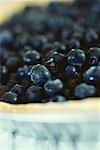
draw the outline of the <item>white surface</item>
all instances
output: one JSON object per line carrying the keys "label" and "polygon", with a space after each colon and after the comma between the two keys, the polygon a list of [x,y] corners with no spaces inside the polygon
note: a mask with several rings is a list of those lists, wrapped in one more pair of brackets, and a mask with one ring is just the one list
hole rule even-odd
{"label": "white surface", "polygon": [[72,114],[74,113],[66,114],[54,114],[50,115],[50,114],[22,114],[4,113],[0,113],[0,150],[100,150],[100,116],[97,112],[97,114],[93,113],[85,114]]}
{"label": "white surface", "polygon": [[[84,127],[86,131],[84,136],[81,132],[83,129],[80,130],[80,134],[79,135],[76,133],[79,133],[78,129],[80,129],[80,126],[76,126],[76,128],[74,123],[73,126],[64,124],[60,125],[59,124],[53,125],[55,124],[50,125],[46,124],[41,125],[37,124],[39,125],[33,126],[34,130],[33,130],[35,135],[34,136],[30,136],[22,135],[16,132],[16,135],[12,134],[11,130],[7,131],[8,130],[0,131],[0,150],[100,150],[99,136],[98,136],[97,132],[94,134],[91,129],[87,128],[90,130],[91,130],[91,134],[86,138],[88,131],[86,126],[84,126]],[[54,127],[56,126],[56,130],[57,128],[58,132],[60,135],[58,136],[56,132],[53,131],[55,128],[53,129],[52,130],[50,126]],[[37,131],[37,129],[38,131],[39,126],[42,127],[41,129],[43,133],[43,135],[42,136],[40,131],[39,136]],[[64,127],[60,133],[59,127]],[[94,127],[93,129],[96,131],[97,129]],[[60,134],[63,133],[62,135]],[[6,125],[8,125],[7,123]],[[25,128],[24,129],[25,131]]]}

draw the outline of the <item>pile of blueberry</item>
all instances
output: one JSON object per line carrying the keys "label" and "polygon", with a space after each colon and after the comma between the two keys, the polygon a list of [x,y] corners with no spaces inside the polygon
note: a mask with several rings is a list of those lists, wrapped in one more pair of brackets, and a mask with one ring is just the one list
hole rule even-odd
{"label": "pile of blueberry", "polygon": [[58,2],[53,2],[49,4],[46,8],[34,6],[29,6],[25,7],[23,11],[17,14],[14,14],[10,19],[10,20],[0,25],[0,101],[1,101],[13,104],[39,103],[54,102],[64,102],[70,100],[82,99],[89,97],[100,97],[100,0],[77,0],[70,4]]}

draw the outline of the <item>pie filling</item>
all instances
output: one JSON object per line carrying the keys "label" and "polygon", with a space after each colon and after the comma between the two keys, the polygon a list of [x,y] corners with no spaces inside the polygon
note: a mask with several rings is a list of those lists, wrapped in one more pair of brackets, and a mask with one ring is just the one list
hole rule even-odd
{"label": "pie filling", "polygon": [[42,103],[53,102],[64,102],[70,100],[80,100],[89,97],[100,97],[100,15],[100,0],[77,0],[70,4],[58,2],[53,2],[49,4],[45,7],[29,6],[25,7],[20,13],[14,15],[6,22],[0,25],[0,101],[12,104]]}

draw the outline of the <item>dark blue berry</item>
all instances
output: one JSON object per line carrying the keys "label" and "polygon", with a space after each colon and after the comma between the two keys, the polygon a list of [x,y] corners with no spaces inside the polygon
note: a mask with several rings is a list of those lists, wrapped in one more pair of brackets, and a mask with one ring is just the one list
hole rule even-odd
{"label": "dark blue berry", "polygon": [[65,55],[61,53],[56,52],[52,52],[50,53],[52,54],[48,55],[47,60],[48,60],[52,59],[58,66],[60,71],[61,70],[66,66],[67,63],[66,60],[66,55]]}
{"label": "dark blue berry", "polygon": [[92,65],[99,65],[100,63],[100,48],[96,47],[93,47],[89,49],[87,55],[88,58],[87,58],[91,66]]}
{"label": "dark blue berry", "polygon": [[6,92],[10,89],[5,85],[0,85],[0,97]]}
{"label": "dark blue berry", "polygon": [[93,1],[89,0],[83,0],[85,1],[81,0],[77,0],[73,3],[76,5],[80,7],[89,7],[94,4],[95,1],[98,1],[96,0],[91,0]]}
{"label": "dark blue berry", "polygon": [[20,79],[29,79],[29,74],[28,76],[29,68],[26,66],[18,68],[17,73],[17,78]]}
{"label": "dark blue berry", "polygon": [[11,90],[11,92],[15,93],[19,95],[21,95],[23,91],[23,89],[21,85],[17,84],[13,86]]}
{"label": "dark blue berry", "polygon": [[62,33],[61,34],[61,40],[66,42],[66,40],[68,40],[70,33],[67,29],[63,29]]}
{"label": "dark blue berry", "polygon": [[69,50],[72,49],[79,49],[80,47],[80,42],[78,40],[74,39],[73,39],[69,41],[67,45],[67,47]]}
{"label": "dark blue berry", "polygon": [[29,73],[31,77],[31,81],[37,85],[38,86],[43,86],[46,82],[47,80],[51,79],[51,74],[47,68],[43,65],[39,64],[38,64],[34,66],[33,66],[30,71],[30,73]]}
{"label": "dark blue berry", "polygon": [[58,66],[56,62],[51,58],[51,59],[45,62],[45,65],[50,71],[53,75],[57,73],[58,73]]}
{"label": "dark blue berry", "polygon": [[61,43],[55,42],[52,47],[52,50],[58,52],[62,53],[66,53],[66,46],[65,45]]}
{"label": "dark blue berry", "polygon": [[72,78],[72,77],[76,77],[77,73],[76,67],[71,65],[68,65],[65,69],[65,74],[64,72],[65,76],[65,77]]}
{"label": "dark blue berry", "polygon": [[5,64],[5,62],[9,56],[8,50],[5,48],[1,46],[0,47],[0,62],[1,64]]}
{"label": "dark blue berry", "polygon": [[96,32],[97,31],[91,30],[87,32],[86,33],[84,39],[86,45],[89,46],[93,46],[98,39],[98,36]]}
{"label": "dark blue berry", "polygon": [[37,50],[41,50],[42,47],[46,44],[47,44],[47,39],[41,36],[37,37],[34,37],[28,40],[28,43],[31,47],[32,45],[32,48]]}
{"label": "dark blue berry", "polygon": [[31,86],[27,89],[26,93],[27,101],[29,103],[36,103],[41,102],[41,88],[37,86]]}
{"label": "dark blue berry", "polygon": [[23,54],[23,60],[25,64],[29,65],[33,65],[39,63],[41,55],[40,57],[40,53],[35,50],[29,50],[27,51]]}
{"label": "dark blue berry", "polygon": [[18,37],[15,41],[14,39],[13,46],[15,50],[18,50],[22,48],[26,45],[27,45],[27,38],[24,36],[20,37]]}
{"label": "dark blue berry", "polygon": [[5,66],[0,66],[0,81],[2,84],[6,84],[9,77],[9,73],[7,67]]}
{"label": "dark blue berry", "polygon": [[13,37],[11,33],[12,32],[10,32],[6,30],[4,32],[3,30],[0,34],[0,46],[8,46],[12,43]]}
{"label": "dark blue berry", "polygon": [[19,36],[24,32],[24,28],[21,27],[23,26],[17,25],[14,26],[12,31],[15,36]]}
{"label": "dark blue berry", "polygon": [[94,67],[90,67],[88,70],[87,69],[83,75],[85,80],[88,81],[95,81],[99,82],[100,80],[100,66],[92,66]]}
{"label": "dark blue berry", "polygon": [[63,5],[61,2],[59,2],[53,1],[55,2],[51,2],[48,6],[48,8],[47,8],[49,12],[54,13],[57,11],[58,12],[60,8],[60,11]]}
{"label": "dark blue berry", "polygon": [[96,91],[96,89],[93,85],[89,85],[85,83],[83,83],[77,86],[76,87],[74,93],[76,97],[80,98],[84,98],[89,97],[94,95]]}
{"label": "dark blue berry", "polygon": [[83,50],[77,49],[73,49],[68,53],[68,57],[67,60],[68,64],[72,65],[81,66],[85,63],[85,52]]}
{"label": "dark blue berry", "polygon": [[66,100],[66,98],[65,97],[60,95],[57,95],[49,99],[50,102],[65,102]]}
{"label": "dark blue berry", "polygon": [[1,97],[1,101],[13,104],[18,104],[19,103],[19,99],[17,94],[10,91],[11,92],[5,92]]}
{"label": "dark blue berry", "polygon": [[21,63],[20,59],[18,58],[20,57],[14,56],[10,57],[6,60],[6,65],[8,69],[10,72],[14,72],[20,67]]}
{"label": "dark blue berry", "polygon": [[0,63],[5,64],[6,64],[7,60],[11,57],[15,57],[15,55],[14,51],[9,51],[9,49],[5,48],[0,46]]}
{"label": "dark blue berry", "polygon": [[45,83],[44,88],[47,94],[47,95],[52,96],[57,94],[63,90],[63,83],[60,79],[56,79],[54,80],[50,80]]}

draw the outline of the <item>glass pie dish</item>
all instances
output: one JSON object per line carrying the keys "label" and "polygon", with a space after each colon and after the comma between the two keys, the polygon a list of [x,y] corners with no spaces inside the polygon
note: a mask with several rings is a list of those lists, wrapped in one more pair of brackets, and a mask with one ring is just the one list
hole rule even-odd
{"label": "glass pie dish", "polygon": [[[14,105],[2,102],[0,102],[0,149],[3,150],[31,150],[34,146],[34,150],[62,150],[69,149],[67,150],[80,149],[78,150],[87,149],[94,149],[99,150],[100,144],[99,142],[100,138],[100,125],[99,127],[100,121],[100,103],[99,98],[88,98],[81,101],[79,100],[70,100],[66,102],[60,103],[54,103],[50,102],[45,104],[24,104]],[[2,7],[1,11],[6,10],[4,14],[0,12],[1,17],[1,22],[7,19],[8,15],[9,15],[16,10],[16,12],[22,9],[23,5],[26,5],[27,2],[14,2],[9,3],[3,2],[8,5]],[[41,3],[44,1],[40,2]]]}

